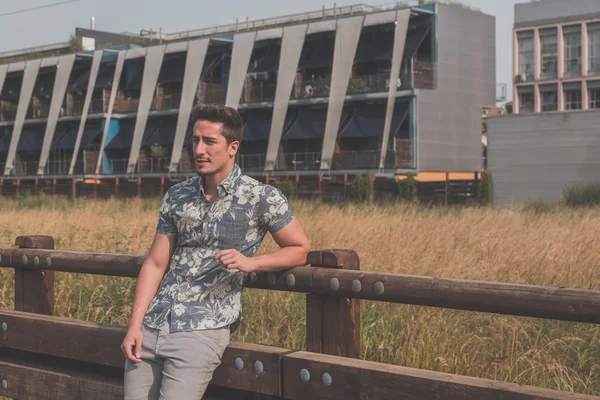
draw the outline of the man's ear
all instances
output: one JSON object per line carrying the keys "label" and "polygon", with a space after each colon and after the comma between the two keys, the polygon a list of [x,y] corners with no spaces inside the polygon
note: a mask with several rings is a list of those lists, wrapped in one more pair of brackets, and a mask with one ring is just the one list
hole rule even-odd
{"label": "man's ear", "polygon": [[233,141],[229,146],[229,156],[233,159],[236,155],[239,148],[240,142],[238,141]]}

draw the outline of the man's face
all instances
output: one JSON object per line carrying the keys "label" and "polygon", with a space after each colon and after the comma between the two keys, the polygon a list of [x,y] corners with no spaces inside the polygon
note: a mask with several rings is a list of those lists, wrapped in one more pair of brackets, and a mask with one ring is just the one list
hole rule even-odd
{"label": "man's face", "polygon": [[194,156],[196,164],[196,172],[200,175],[204,176],[214,174],[228,167],[233,167],[235,156],[240,142],[235,141],[229,144],[222,133],[223,125],[224,124],[201,120],[196,123],[194,131],[193,142]]}

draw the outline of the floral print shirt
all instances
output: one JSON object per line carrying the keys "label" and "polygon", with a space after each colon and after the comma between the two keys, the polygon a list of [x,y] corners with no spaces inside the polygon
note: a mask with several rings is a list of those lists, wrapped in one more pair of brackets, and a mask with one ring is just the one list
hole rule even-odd
{"label": "floral print shirt", "polygon": [[236,269],[226,270],[213,258],[219,250],[236,249],[245,256],[254,256],[267,231],[273,234],[285,226],[294,218],[287,201],[279,190],[242,174],[237,163],[231,172],[218,187],[218,196],[211,205],[205,197],[200,176],[182,182],[170,188],[164,197],[160,208],[157,232],[166,235],[177,235],[177,245],[167,271],[161,282],[156,295],[149,306],[144,319],[144,325],[158,329],[170,317],[170,331],[175,332],[218,328],[228,326],[233,332],[241,320],[242,308],[241,303],[242,291],[247,274]]}

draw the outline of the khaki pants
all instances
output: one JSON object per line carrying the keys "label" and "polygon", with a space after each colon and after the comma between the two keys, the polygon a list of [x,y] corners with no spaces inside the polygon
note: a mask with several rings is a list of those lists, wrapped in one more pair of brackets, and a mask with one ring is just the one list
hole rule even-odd
{"label": "khaki pants", "polygon": [[124,387],[125,400],[201,400],[212,377],[213,371],[221,364],[221,358],[230,340],[230,331],[228,327],[211,330],[204,330],[169,333],[169,326],[167,320],[160,330],[142,326],[143,337],[141,363],[136,363],[126,359]]}

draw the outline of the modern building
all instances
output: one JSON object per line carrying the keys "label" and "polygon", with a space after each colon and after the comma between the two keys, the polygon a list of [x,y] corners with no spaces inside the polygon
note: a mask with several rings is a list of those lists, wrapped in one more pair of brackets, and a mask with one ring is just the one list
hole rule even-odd
{"label": "modern building", "polygon": [[82,51],[38,59],[33,52],[27,60],[0,65],[0,170],[4,186],[14,181],[72,179],[81,182],[127,178],[181,178],[194,173],[189,113],[196,103],[222,103],[239,109],[245,121],[239,164],[246,173],[259,177],[311,177],[334,179],[365,173],[391,179],[406,173],[421,174],[447,172],[471,177],[482,168],[481,107],[496,104],[495,59],[495,18],[459,5],[419,4],[412,5],[383,9],[362,4],[170,34],[159,32],[119,34],[88,29],[76,29]]}
{"label": "modern building", "polygon": [[515,5],[515,21],[513,37],[513,71],[514,81],[513,94],[515,92],[514,113],[596,109],[600,107],[600,3],[593,0],[545,0]]}
{"label": "modern building", "polygon": [[563,190],[570,185],[600,181],[598,172],[600,165],[600,38],[600,2],[596,0],[544,0],[517,4],[514,9],[515,23],[513,33],[513,114],[488,118],[488,165],[494,181],[494,202],[499,203],[510,203],[534,200],[559,201],[563,196]]}

